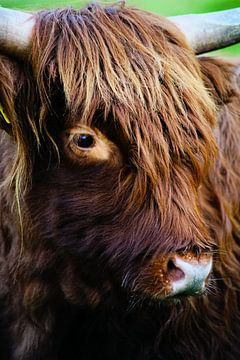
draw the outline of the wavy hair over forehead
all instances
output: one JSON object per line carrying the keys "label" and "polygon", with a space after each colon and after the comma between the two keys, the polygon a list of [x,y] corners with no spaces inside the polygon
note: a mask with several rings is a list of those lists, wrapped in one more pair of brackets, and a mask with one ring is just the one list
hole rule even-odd
{"label": "wavy hair over forehead", "polygon": [[163,209],[168,209],[167,202],[171,202],[175,192],[181,187],[182,199],[190,201],[191,195],[189,190],[199,182],[215,155],[216,147],[212,132],[215,120],[215,106],[203,84],[197,59],[180,32],[167,20],[151,13],[133,8],[126,7],[122,3],[111,6],[90,5],[78,11],[70,8],[38,12],[32,41],[31,62],[40,98],[38,111],[31,116],[29,109],[26,120],[28,131],[32,130],[33,135],[38,143],[42,133],[51,138],[48,127],[48,115],[52,108],[52,97],[59,88],[63,90],[66,109],[65,126],[69,126],[79,121],[90,126],[94,124],[95,114],[100,111],[103,115],[103,123],[108,121],[109,117],[118,131],[122,133],[130,145],[129,157],[135,173],[132,188],[134,201],[144,201],[149,186],[158,202],[166,201]]}

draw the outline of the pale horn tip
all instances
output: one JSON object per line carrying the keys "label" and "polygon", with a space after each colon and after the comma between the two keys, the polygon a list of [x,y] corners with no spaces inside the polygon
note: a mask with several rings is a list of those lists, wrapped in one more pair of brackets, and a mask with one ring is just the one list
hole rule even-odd
{"label": "pale horn tip", "polygon": [[35,22],[33,14],[15,10],[0,8],[0,48],[2,52],[6,53],[11,56],[24,57],[27,55],[31,39],[32,31]]}
{"label": "pale horn tip", "polygon": [[193,50],[198,54],[222,48],[240,42],[240,8],[236,8],[228,10],[204,14],[193,14],[171,17],[169,18],[184,34]]}

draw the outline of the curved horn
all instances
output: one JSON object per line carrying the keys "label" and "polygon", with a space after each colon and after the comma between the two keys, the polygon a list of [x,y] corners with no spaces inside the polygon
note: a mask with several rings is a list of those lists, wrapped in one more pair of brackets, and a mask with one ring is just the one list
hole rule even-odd
{"label": "curved horn", "polygon": [[231,10],[202,14],[194,14],[170,17],[168,18],[178,27],[179,27],[186,37],[189,43],[194,50],[196,54],[200,54],[209,51],[218,49],[240,42],[240,8],[231,9]]}
{"label": "curved horn", "polygon": [[[198,54],[209,51],[218,49],[236,43],[240,41],[240,8],[230,10],[204,14],[194,14],[171,17],[169,19],[175,23],[185,35],[194,51]],[[0,8],[0,48],[9,54],[24,57],[27,53],[31,37],[32,30],[34,25],[34,19],[32,14],[22,12],[8,9]]]}
{"label": "curved horn", "polygon": [[30,43],[31,35],[34,24],[34,19],[32,14],[3,8],[0,8],[0,49],[7,54],[22,57],[26,56],[28,51],[27,51]]}

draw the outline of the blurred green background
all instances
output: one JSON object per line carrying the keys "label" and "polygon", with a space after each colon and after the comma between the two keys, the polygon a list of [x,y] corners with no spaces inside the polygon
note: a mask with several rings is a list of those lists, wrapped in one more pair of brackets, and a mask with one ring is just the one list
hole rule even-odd
{"label": "blurred green background", "polygon": [[[240,0],[127,0],[126,3],[130,5],[134,5],[144,9],[158,13],[165,16],[189,13],[198,13],[222,10],[236,7],[240,7]],[[45,8],[50,8],[66,6],[72,6],[78,8],[92,1],[82,0],[74,0],[70,1],[64,0],[6,0],[0,0],[0,5],[4,7],[29,10],[33,10]],[[213,53],[215,54],[223,54],[229,56],[233,56],[240,55],[240,44],[238,44]],[[99,2],[103,3],[113,3],[115,0],[106,0]]]}

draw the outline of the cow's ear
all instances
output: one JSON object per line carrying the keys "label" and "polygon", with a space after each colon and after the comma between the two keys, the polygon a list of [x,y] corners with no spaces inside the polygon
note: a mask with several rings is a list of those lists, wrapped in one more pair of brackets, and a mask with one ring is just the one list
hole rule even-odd
{"label": "cow's ear", "polygon": [[240,84],[240,66],[238,76],[236,70],[237,66],[232,62],[225,59],[210,57],[200,57],[198,58],[201,70],[203,80],[207,89],[210,91],[217,105],[220,106],[228,103],[232,101],[232,99],[236,94],[237,90],[237,80]]}
{"label": "cow's ear", "polygon": [[17,96],[19,85],[19,81],[21,77],[21,70],[19,64],[15,61],[5,56],[0,55],[0,128],[5,130],[10,134],[12,134],[13,125],[16,123],[15,102]]}
{"label": "cow's ear", "polygon": [[8,117],[7,116],[3,108],[1,102],[0,105],[0,128],[4,130],[9,133],[12,133],[12,129],[11,124]]}

